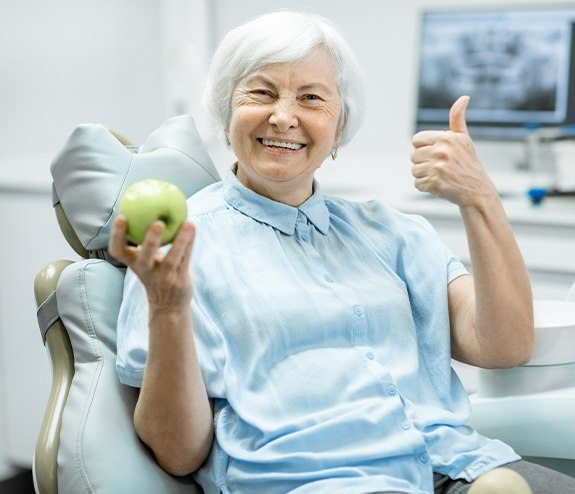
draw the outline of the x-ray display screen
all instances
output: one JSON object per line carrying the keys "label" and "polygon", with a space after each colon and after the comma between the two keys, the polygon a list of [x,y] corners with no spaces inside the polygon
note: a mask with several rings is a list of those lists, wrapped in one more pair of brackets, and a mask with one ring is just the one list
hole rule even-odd
{"label": "x-ray display screen", "polygon": [[428,12],[423,15],[420,50],[419,79],[419,100],[417,118],[419,128],[433,127],[437,123],[447,123],[449,108],[460,95],[468,94],[471,98],[466,117],[478,136],[495,137],[517,137],[531,125],[559,125],[570,121],[569,107],[571,78],[571,66],[575,9],[550,9],[437,12]]}

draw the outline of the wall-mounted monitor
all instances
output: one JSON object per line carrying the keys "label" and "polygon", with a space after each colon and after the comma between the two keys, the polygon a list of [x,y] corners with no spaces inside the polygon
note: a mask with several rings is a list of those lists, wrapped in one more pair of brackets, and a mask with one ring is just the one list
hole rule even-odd
{"label": "wall-mounted monitor", "polygon": [[460,95],[468,94],[471,98],[467,113],[467,123],[473,139],[505,140],[520,140],[531,129],[544,126],[559,126],[575,124],[575,8],[557,7],[512,7],[506,8],[492,7],[479,10],[460,9],[428,11],[422,12],[419,51],[419,70],[416,130],[447,129],[449,108]]}

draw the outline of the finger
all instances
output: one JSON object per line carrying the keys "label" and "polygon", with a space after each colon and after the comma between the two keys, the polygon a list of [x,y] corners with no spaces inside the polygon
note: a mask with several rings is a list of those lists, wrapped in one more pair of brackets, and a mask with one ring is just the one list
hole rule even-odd
{"label": "finger", "polygon": [[195,242],[196,231],[194,225],[190,223],[192,227],[191,237],[189,241],[186,245],[186,247],[182,257],[182,261],[181,265],[182,269],[188,271],[194,244]]}
{"label": "finger", "polygon": [[417,164],[412,166],[412,168],[411,172],[414,177],[418,178],[422,178],[427,177],[430,173],[431,169],[431,165],[428,163],[423,163],[421,164]]}
{"label": "finger", "polygon": [[412,145],[416,148],[432,145],[436,142],[441,138],[445,136],[445,131],[438,131],[431,130],[427,131],[421,131],[415,134],[412,139]]}
{"label": "finger", "polygon": [[188,249],[188,245],[193,242],[194,232],[194,225],[186,220],[181,226],[170,250],[164,259],[164,263],[172,268],[178,268],[184,260],[184,256]]}
{"label": "finger", "polygon": [[161,243],[161,238],[165,228],[164,222],[159,221],[155,221],[149,228],[144,239],[144,241],[141,245],[139,259],[143,266],[150,270],[155,264],[157,251]]}
{"label": "finger", "polygon": [[420,178],[416,178],[414,182],[415,187],[419,190],[423,192],[428,192],[429,190],[429,182],[428,177],[424,177]]}
{"label": "finger", "polygon": [[111,256],[123,263],[127,265],[128,257],[128,252],[126,241],[126,221],[123,215],[118,215],[113,223],[108,246],[108,250]]}
{"label": "finger", "polygon": [[420,148],[415,148],[411,155],[411,159],[412,163],[417,164],[426,162],[430,161],[434,156],[435,146],[430,145],[419,147]]}
{"label": "finger", "polygon": [[450,110],[449,117],[449,127],[452,132],[455,132],[468,134],[468,131],[465,118],[465,114],[467,107],[469,103],[470,97],[465,95],[458,98],[452,106]]}

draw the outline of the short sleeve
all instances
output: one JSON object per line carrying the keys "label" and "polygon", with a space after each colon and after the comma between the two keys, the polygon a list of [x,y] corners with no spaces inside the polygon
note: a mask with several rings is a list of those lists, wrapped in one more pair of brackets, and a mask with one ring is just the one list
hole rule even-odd
{"label": "short sleeve", "polygon": [[452,281],[460,276],[465,275],[469,275],[469,273],[461,261],[459,257],[454,254],[446,245],[442,243],[446,258],[448,280],[448,284]]}
{"label": "short sleeve", "polygon": [[[127,270],[125,279],[123,300],[119,314],[117,330],[117,355],[116,366],[118,377],[123,384],[135,387],[141,387],[148,353],[149,315],[148,304],[144,286],[136,275],[131,270]],[[226,346],[222,335],[217,325],[216,310],[207,292],[197,289],[194,294],[191,306],[195,347],[207,392],[209,397],[225,397],[223,371],[226,359]]]}
{"label": "short sleeve", "polygon": [[407,250],[410,252],[409,259],[413,260],[418,259],[413,263],[419,270],[413,279],[421,279],[422,273],[425,272],[438,277],[437,279],[447,279],[447,284],[462,275],[469,275],[468,271],[461,261],[441,239],[432,224],[424,217],[420,215],[408,215],[412,222],[418,225],[418,228],[406,230],[407,233],[405,239]]}
{"label": "short sleeve", "polygon": [[217,320],[212,307],[205,298],[205,294],[198,291],[194,296],[192,302],[192,317],[196,350],[208,396],[211,398],[226,398],[224,378],[224,371],[227,353],[227,347],[222,334],[216,322]]}
{"label": "short sleeve", "polygon": [[146,293],[143,285],[133,271],[128,268],[124,281],[123,300],[120,308],[117,327],[117,353],[116,366],[118,377],[123,384],[135,387],[141,387],[148,350],[148,306]]}

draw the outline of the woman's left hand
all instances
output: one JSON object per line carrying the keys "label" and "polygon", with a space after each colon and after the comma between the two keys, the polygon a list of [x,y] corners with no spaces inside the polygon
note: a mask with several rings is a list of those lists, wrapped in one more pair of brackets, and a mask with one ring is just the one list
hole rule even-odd
{"label": "woman's left hand", "polygon": [[412,173],[415,178],[415,186],[418,190],[430,193],[434,196],[446,199],[461,207],[474,205],[489,197],[497,196],[497,190],[478,159],[473,143],[468,133],[465,118],[465,112],[469,102],[469,96],[461,96],[453,105],[449,112],[449,131],[420,131],[412,138],[412,144],[415,148],[411,158],[413,163]]}

